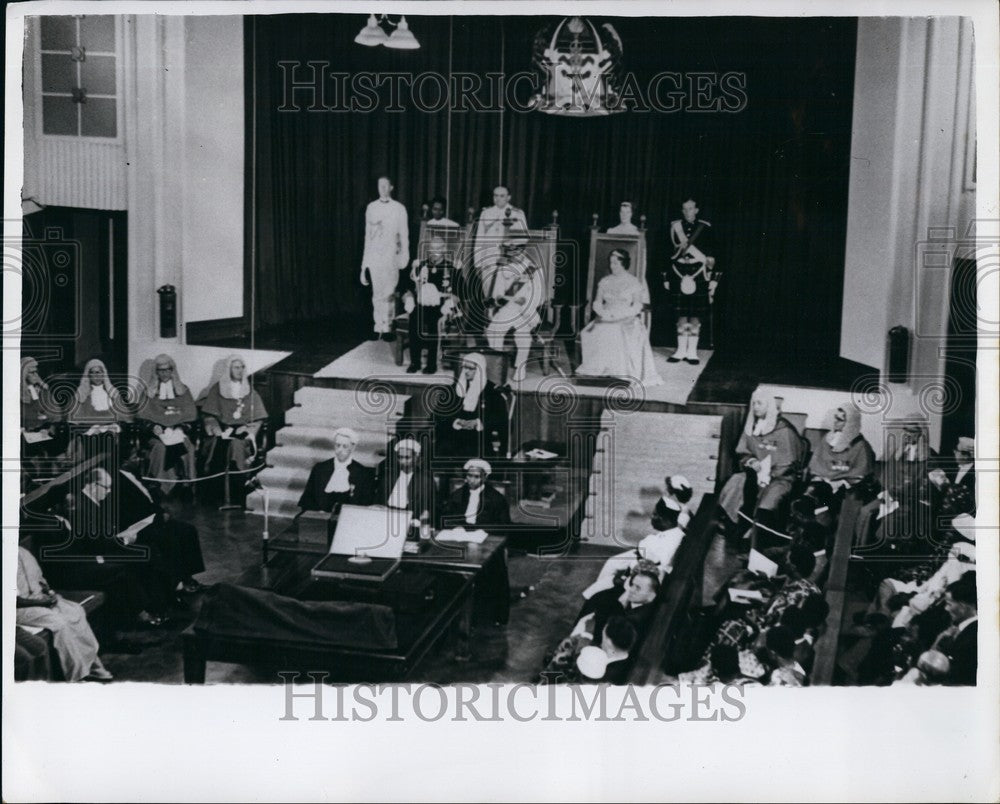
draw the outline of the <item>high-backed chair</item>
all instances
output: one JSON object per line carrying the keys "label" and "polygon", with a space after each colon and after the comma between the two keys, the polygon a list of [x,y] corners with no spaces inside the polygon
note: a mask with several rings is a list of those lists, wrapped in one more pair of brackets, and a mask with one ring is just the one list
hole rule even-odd
{"label": "high-backed chair", "polygon": [[[472,222],[463,227],[438,225],[432,220],[425,217],[421,222],[416,259],[422,261],[427,258],[431,240],[437,236],[445,242],[445,257],[457,269],[461,269],[470,261],[466,247]],[[409,345],[409,313],[405,312],[403,305],[404,293],[396,292],[396,308],[399,312],[393,322],[394,339],[393,344],[394,363],[399,367],[403,364]],[[438,321],[439,344],[442,351],[448,331],[448,321],[443,317]]]}
{"label": "high-backed chair", "polygon": [[[540,322],[533,332],[533,350],[537,347],[541,352],[543,374],[548,375],[558,358],[558,334],[562,321],[563,305],[555,302],[558,244],[558,213],[553,211],[553,222],[544,228],[528,230],[528,240],[524,248],[524,254],[543,276],[544,297],[538,308]],[[509,336],[503,351],[509,351],[512,363],[514,351]]]}
{"label": "high-backed chair", "polygon": [[[608,256],[613,249],[624,249],[630,256],[629,272],[640,281],[643,291],[643,307],[641,315],[643,326],[649,332],[651,320],[651,309],[646,278],[647,249],[646,245],[645,216],[641,216],[641,227],[638,234],[613,234],[599,231],[598,217],[595,213],[592,221],[587,280],[585,290],[583,324],[587,324],[593,316],[593,308],[594,294],[600,280],[609,274]],[[575,364],[581,363],[581,349],[578,334],[574,326],[574,338]],[[579,305],[575,305],[573,318],[576,323]]]}

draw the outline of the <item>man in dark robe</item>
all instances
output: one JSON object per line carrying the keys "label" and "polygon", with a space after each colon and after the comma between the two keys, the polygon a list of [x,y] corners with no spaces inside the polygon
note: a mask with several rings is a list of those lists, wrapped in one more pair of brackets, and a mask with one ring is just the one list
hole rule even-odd
{"label": "man in dark robe", "polygon": [[442,515],[441,528],[462,527],[481,529],[494,533],[510,524],[509,504],[504,496],[491,485],[485,482],[492,470],[489,463],[480,459],[471,459],[464,464],[465,484],[450,495]]}

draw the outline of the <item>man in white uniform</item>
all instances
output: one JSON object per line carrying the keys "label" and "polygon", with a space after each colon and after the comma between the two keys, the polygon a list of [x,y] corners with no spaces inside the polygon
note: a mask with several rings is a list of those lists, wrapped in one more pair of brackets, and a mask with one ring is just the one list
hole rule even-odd
{"label": "man in white uniform", "polygon": [[[474,264],[478,272],[484,294],[490,295],[494,269],[509,250],[524,246],[528,241],[528,225],[523,211],[510,204],[510,192],[505,186],[497,186],[493,192],[494,206],[483,209],[476,226],[474,242]],[[503,224],[508,218],[510,222],[509,227]]]}
{"label": "man in white uniform", "polygon": [[409,259],[408,222],[406,207],[390,197],[393,187],[389,177],[383,176],[378,179],[379,198],[367,205],[365,219],[366,226],[365,243],[360,278],[362,285],[372,285],[373,296],[372,300],[375,338],[391,340],[391,323],[395,315],[394,296],[399,277],[399,271],[407,267]]}

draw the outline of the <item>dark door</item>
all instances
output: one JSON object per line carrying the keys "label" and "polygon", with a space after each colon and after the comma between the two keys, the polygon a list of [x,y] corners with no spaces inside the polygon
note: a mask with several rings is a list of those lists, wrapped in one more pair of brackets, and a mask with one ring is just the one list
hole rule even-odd
{"label": "dark door", "polygon": [[22,354],[36,357],[41,364],[43,376],[57,371],[76,372],[91,358],[101,358],[113,374],[123,374],[127,367],[127,292],[126,213],[50,206],[25,217],[23,222],[22,277]]}

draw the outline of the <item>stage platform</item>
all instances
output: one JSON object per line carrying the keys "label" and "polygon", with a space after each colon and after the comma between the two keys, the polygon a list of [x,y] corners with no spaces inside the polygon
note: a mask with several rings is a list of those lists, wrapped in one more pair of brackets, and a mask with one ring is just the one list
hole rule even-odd
{"label": "stage platform", "polygon": [[[315,380],[345,380],[360,383],[376,380],[426,386],[450,383],[453,375],[451,370],[442,367],[435,375],[407,374],[404,366],[396,366],[393,357],[392,344],[381,341],[366,341],[322,368],[313,375]],[[705,369],[713,354],[710,350],[699,350],[700,364],[668,363],[667,359],[674,349],[656,347],[653,351],[656,371],[663,381],[662,385],[636,389],[637,399],[643,402],[662,403],[674,406],[685,406],[701,374]],[[515,392],[533,394],[550,392],[556,384],[562,393],[571,385],[579,397],[602,398],[607,395],[609,386],[616,383],[615,378],[582,378],[564,377],[555,371],[546,376],[542,373],[540,363],[532,359],[529,363],[525,380],[510,383]]]}

